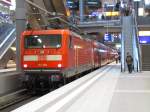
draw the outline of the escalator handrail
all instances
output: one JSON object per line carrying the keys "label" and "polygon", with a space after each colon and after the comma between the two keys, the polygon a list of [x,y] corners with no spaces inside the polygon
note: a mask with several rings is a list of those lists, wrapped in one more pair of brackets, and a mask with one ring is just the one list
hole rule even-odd
{"label": "escalator handrail", "polygon": [[133,8],[132,12],[134,23],[135,28],[136,38],[135,37],[136,41],[136,46],[138,50],[138,55],[139,61],[137,60],[139,62],[137,62],[139,66],[139,71],[141,71],[141,50],[139,49],[141,49],[139,44],[138,31],[138,27],[137,18],[135,14],[135,10]]}
{"label": "escalator handrail", "polygon": [[16,39],[16,35],[15,37],[8,46],[2,54],[0,54],[0,61],[4,55],[14,42]]}
{"label": "escalator handrail", "polygon": [[14,33],[16,29],[14,28],[8,35],[0,45],[0,48],[3,46],[10,36]]}
{"label": "escalator handrail", "polygon": [[[5,33],[4,31],[4,34],[8,31],[14,28],[14,25],[10,24],[4,24],[0,26],[1,30],[6,31]],[[0,35],[1,37],[1,33]]]}

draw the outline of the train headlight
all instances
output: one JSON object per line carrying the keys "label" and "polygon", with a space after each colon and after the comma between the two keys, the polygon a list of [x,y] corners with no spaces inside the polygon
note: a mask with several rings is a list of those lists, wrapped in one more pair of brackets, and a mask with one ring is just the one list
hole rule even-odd
{"label": "train headlight", "polygon": [[58,68],[61,68],[62,66],[62,64],[58,64]]}
{"label": "train headlight", "polygon": [[25,69],[26,68],[29,66],[26,64],[23,65]]}

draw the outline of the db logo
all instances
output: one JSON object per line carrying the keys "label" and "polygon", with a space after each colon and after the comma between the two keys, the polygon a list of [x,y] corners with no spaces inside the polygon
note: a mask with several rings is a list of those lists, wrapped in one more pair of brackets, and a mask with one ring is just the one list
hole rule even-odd
{"label": "db logo", "polygon": [[44,50],[40,50],[40,54],[44,54]]}

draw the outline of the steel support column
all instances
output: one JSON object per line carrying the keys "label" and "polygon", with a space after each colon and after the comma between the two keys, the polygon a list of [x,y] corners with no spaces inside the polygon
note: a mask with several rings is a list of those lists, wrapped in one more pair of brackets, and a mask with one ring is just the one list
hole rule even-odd
{"label": "steel support column", "polygon": [[79,3],[80,16],[80,22],[83,22],[84,16],[84,0],[80,0]]}
{"label": "steel support column", "polygon": [[16,57],[17,71],[21,72],[22,71],[21,68],[20,59],[21,61],[20,57],[21,59],[20,52],[20,39],[21,33],[25,30],[26,24],[26,5],[24,4],[26,4],[25,0],[16,0]]}
{"label": "steel support column", "polygon": [[134,1],[134,7],[136,16],[138,19],[138,14],[139,2],[137,0],[135,3]]}

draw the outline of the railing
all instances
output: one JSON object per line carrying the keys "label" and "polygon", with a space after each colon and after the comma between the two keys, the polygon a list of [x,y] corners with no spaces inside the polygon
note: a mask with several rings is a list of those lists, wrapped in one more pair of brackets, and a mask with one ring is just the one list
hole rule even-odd
{"label": "railing", "polygon": [[139,26],[140,25],[150,25],[150,16],[144,16],[146,17],[140,16],[139,16],[137,20]]}
{"label": "railing", "polygon": [[132,12],[134,22],[133,20],[133,23],[134,27],[132,28],[135,28],[135,35],[136,33],[135,37],[136,36],[135,38],[136,40],[135,39],[136,43],[137,51],[138,57],[136,61],[137,65],[137,71],[141,71],[141,49],[139,44],[138,31],[138,25],[137,20],[134,9]]}
{"label": "railing", "polygon": [[[83,18],[84,18],[82,22],[80,21],[80,17],[76,16],[74,16],[70,17],[70,22],[74,24],[78,24],[76,25],[80,24],[84,24],[95,23],[106,23],[108,21],[116,22],[120,21],[120,16],[113,17],[109,17],[99,18],[99,16],[94,16],[84,15]],[[120,25],[120,22],[119,23]]]}

